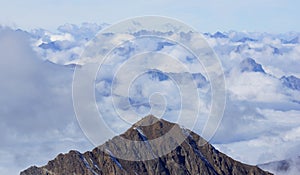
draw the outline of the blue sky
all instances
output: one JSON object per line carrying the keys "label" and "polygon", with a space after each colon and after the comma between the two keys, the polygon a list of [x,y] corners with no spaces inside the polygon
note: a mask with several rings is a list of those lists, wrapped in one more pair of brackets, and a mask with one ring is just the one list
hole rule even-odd
{"label": "blue sky", "polygon": [[83,22],[110,23],[114,23],[126,18],[144,15],[161,15],[179,19],[203,32],[209,32],[235,30],[242,31],[277,32],[300,31],[300,24],[297,19],[300,15],[299,9],[300,5],[300,1],[294,0],[254,0],[250,1],[232,0],[228,1],[220,0],[201,1],[201,0],[182,1],[174,0],[156,0],[148,1],[142,0],[112,1],[94,0],[87,1],[81,0],[35,0],[19,1],[15,0],[7,1],[2,0],[0,8],[0,24],[24,29],[43,28],[54,30],[58,26],[62,24],[69,23],[79,24]]}

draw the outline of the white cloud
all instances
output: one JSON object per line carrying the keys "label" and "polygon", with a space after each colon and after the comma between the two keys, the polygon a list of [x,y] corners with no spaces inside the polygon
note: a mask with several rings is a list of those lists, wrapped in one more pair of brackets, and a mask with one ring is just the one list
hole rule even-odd
{"label": "white cloud", "polygon": [[277,79],[268,75],[263,74],[258,72],[247,72],[243,73],[239,72],[232,72],[226,80],[227,80],[227,86],[228,90],[233,97],[234,98],[238,100],[254,101],[259,102],[277,102],[284,101],[288,98],[281,92],[280,93],[282,87],[281,82]]}
{"label": "white cloud", "polygon": [[72,35],[68,33],[64,33],[66,34],[58,35],[50,35],[50,41],[74,41],[74,39]]}
{"label": "white cloud", "polygon": [[[45,42],[63,40],[71,40],[67,42],[60,42],[64,49],[55,51],[34,47],[40,57],[35,56],[27,41],[28,35],[10,30],[1,30],[0,39],[1,72],[0,81],[5,82],[0,88],[1,117],[0,134],[2,141],[0,145],[1,150],[0,162],[8,166],[0,166],[0,174],[12,170],[16,171],[20,167],[25,168],[33,163],[44,164],[46,160],[53,158],[58,152],[66,151],[71,148],[84,149],[91,147],[83,138],[75,119],[72,105],[71,92],[72,70],[66,69],[62,65],[77,62],[79,57],[71,57],[81,53],[86,43],[85,37],[78,37],[80,29],[74,27],[78,33],[67,30],[57,34],[49,33],[31,40]],[[226,74],[227,94],[227,103],[223,120],[212,142],[222,151],[237,159],[247,163],[255,164],[273,160],[283,159],[299,152],[299,140],[300,112],[299,102],[300,92],[284,87],[278,78],[284,75],[295,75],[300,77],[299,66],[300,44],[282,44],[280,36],[268,34],[228,32],[229,38],[218,39],[209,37],[209,42],[215,49],[224,67]],[[195,108],[195,94],[186,90],[192,86],[188,78],[183,75],[186,69],[190,72],[200,72],[205,76],[205,69],[180,47],[170,45],[162,47],[160,51],[172,56],[188,66],[187,68],[169,59],[143,59],[129,65],[118,78],[114,88],[114,96],[110,96],[113,73],[131,56],[144,50],[155,51],[158,47],[158,40],[152,39],[145,40],[141,39],[129,42],[117,49],[109,59],[105,62],[97,76],[96,89],[97,102],[100,110],[106,115],[105,121],[118,135],[131,125],[119,119],[111,102],[111,98],[115,96],[116,106],[121,113],[129,114],[125,120],[134,122],[150,109],[149,97],[152,93],[159,92],[164,96],[170,110],[165,112],[165,118],[176,123],[178,114],[183,111],[189,116],[185,117],[187,125],[191,124],[190,116],[192,116]],[[191,99],[187,100],[183,110],[179,108],[178,89],[171,80],[161,81],[145,76],[138,77],[131,88],[129,94],[127,84],[131,79],[130,74],[136,75],[142,66],[153,68],[159,68],[165,73],[174,73]],[[199,88],[201,116],[194,129],[197,133],[201,133],[210,109],[210,90],[209,86]],[[256,72],[240,72],[239,67],[240,62],[248,57],[253,58],[260,63],[268,74]],[[111,45],[124,41],[132,39],[133,35],[127,34],[125,35],[107,35],[104,41],[95,47],[94,51],[102,47],[109,41]],[[134,112],[141,113],[139,117],[132,116],[133,112],[128,110],[128,95],[135,98],[141,105],[137,105]],[[91,52],[81,63],[93,62],[95,52]],[[252,37],[258,41],[235,42],[243,37]],[[158,97],[154,104],[164,104],[164,99]],[[43,57],[57,64],[52,64],[41,61]],[[280,54],[273,54],[274,47],[280,50]],[[296,34],[285,34],[286,38],[293,38]],[[17,167],[11,164],[17,161],[21,163]],[[12,149],[7,147],[11,144],[16,144]],[[36,151],[41,152],[42,156],[38,155]],[[131,73],[127,70],[136,70]],[[24,149],[19,149],[21,144]],[[14,156],[9,154],[15,152]]]}
{"label": "white cloud", "polygon": [[0,80],[1,84],[0,91],[0,105],[1,103],[0,114],[1,121],[0,134],[1,139],[0,148],[1,152],[0,161],[0,174],[17,174],[22,170],[33,164],[42,165],[55,156],[58,152],[67,151],[74,148],[81,149],[88,147],[89,143],[84,138],[75,120],[72,104],[71,93],[72,70],[43,61],[36,56],[29,44],[29,37],[26,33],[9,29],[0,29],[0,56],[1,60],[0,69]]}
{"label": "white cloud", "polygon": [[[300,145],[299,131],[300,121],[300,111],[298,110],[283,111],[279,110],[263,109],[257,109],[253,115],[254,119],[246,119],[244,123],[236,117],[230,122],[234,121],[234,125],[241,126],[236,129],[236,127],[232,128],[232,124],[226,124],[227,116],[225,116],[225,121],[221,127],[216,139],[220,136],[227,137],[215,145],[222,151],[236,159],[249,164],[259,164],[273,161],[286,159],[286,158],[297,155],[299,145]],[[238,134],[243,132],[247,132],[245,136]],[[232,131],[233,131],[231,136],[228,131]],[[224,136],[219,134],[225,132]],[[236,137],[238,139],[230,139]],[[239,113],[233,112],[235,114]],[[242,116],[241,114],[238,118]],[[257,116],[261,115],[261,117]]]}

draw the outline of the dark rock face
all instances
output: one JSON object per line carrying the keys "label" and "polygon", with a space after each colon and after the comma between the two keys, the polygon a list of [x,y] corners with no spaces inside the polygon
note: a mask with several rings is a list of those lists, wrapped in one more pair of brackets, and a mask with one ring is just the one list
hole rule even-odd
{"label": "dark rock face", "polygon": [[[78,175],[120,175],[124,174],[133,175],[137,174],[142,175],[153,175],[157,174],[166,175],[194,175],[198,174],[205,175],[269,175],[270,173],[264,171],[257,167],[243,164],[234,160],[220,152],[198,135],[185,129],[180,128],[177,124],[171,123],[161,119],[159,120],[151,115],[138,122],[123,134],[112,139],[91,151],[86,152],[82,154],[76,151],[71,151],[66,154],[60,154],[53,160],[49,161],[47,165],[40,167],[31,167],[21,173],[21,175],[67,175],[71,174]],[[146,142],[160,137],[167,134],[170,130],[175,131],[176,135],[189,133],[186,137],[184,141],[180,143],[176,138],[167,137],[155,147],[150,144],[145,144]],[[166,149],[167,145],[178,144],[176,148],[172,150],[167,154],[159,157],[154,155],[159,155],[160,151]],[[115,157],[112,152],[122,152],[127,160]],[[132,161],[137,157],[141,157],[143,153],[150,158],[139,161]],[[134,141],[144,141],[134,145],[123,140],[128,139]],[[151,154],[144,153],[136,151],[141,149],[150,149]]]}

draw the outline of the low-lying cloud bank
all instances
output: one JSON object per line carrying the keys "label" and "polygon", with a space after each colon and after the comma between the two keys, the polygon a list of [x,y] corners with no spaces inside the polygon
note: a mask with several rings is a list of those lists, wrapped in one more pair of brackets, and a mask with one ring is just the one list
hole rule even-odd
{"label": "low-lying cloud bank", "polygon": [[22,31],[16,31],[6,28],[0,28],[0,55],[1,59],[0,70],[1,70],[0,79],[1,84],[0,89],[0,102],[1,106],[0,111],[1,124],[0,135],[1,140],[0,147],[0,174],[18,174],[20,170],[25,168],[33,164],[37,164],[41,165],[54,156],[59,152],[65,152],[71,149],[85,150],[90,146],[78,126],[73,110],[71,92],[71,86],[73,71],[68,68],[45,61],[41,60],[32,49],[29,40],[30,38],[28,34]]}

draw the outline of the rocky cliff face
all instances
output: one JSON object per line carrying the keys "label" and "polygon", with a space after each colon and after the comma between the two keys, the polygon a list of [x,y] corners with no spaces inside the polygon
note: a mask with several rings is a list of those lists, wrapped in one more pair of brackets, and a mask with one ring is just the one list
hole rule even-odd
{"label": "rocky cliff face", "polygon": [[[76,151],[71,151],[66,154],[60,154],[53,160],[49,161],[47,165],[40,167],[33,166],[22,172],[21,175],[112,175],[144,175],[148,174],[152,175],[156,174],[189,175],[197,175],[195,174],[207,175],[269,175],[270,173],[264,171],[257,167],[244,164],[234,160],[217,150],[198,135],[185,129],[179,127],[179,125],[158,119],[152,116],[148,116],[140,121],[130,128],[123,134],[112,139],[90,151],[83,153]],[[157,141],[155,145],[147,142],[168,134],[170,131],[175,132],[175,138],[172,136]],[[167,150],[169,145],[178,145],[166,155],[159,156],[163,150]],[[114,155],[121,152],[124,156],[124,159]],[[136,144],[126,141],[126,139],[133,141],[141,141]],[[181,135],[187,137],[182,141],[179,139]],[[138,162],[138,158],[142,158]]]}

